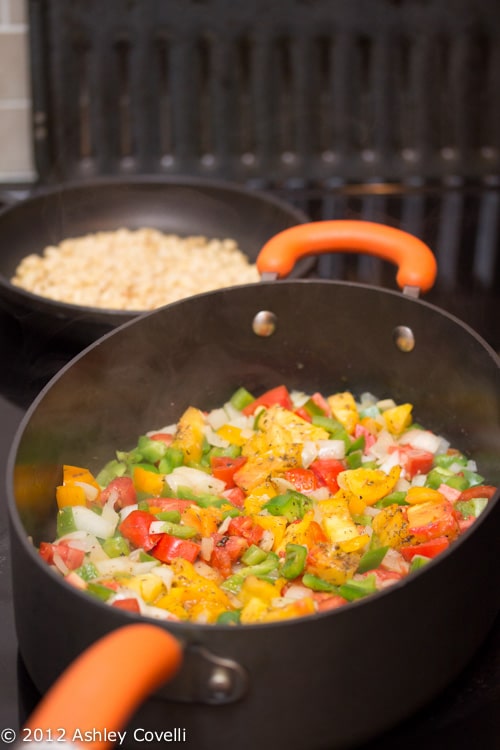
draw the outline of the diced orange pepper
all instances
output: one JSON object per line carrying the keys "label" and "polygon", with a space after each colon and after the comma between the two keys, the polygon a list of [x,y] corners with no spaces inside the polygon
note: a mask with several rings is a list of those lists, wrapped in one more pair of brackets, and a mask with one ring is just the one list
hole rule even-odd
{"label": "diced orange pepper", "polygon": [[252,515],[252,520],[257,524],[266,530],[270,531],[274,535],[274,540],[272,549],[275,551],[279,548],[282,543],[285,533],[287,525],[287,520],[284,516],[260,515],[254,514],[256,515]]}
{"label": "diced orange pepper", "polygon": [[370,541],[370,535],[366,534],[362,534],[347,540],[339,543],[339,547],[345,552],[356,552],[364,549]]}
{"label": "diced orange pepper", "polygon": [[88,469],[71,465],[63,465],[63,484],[67,484],[71,483],[80,482],[88,484],[99,490],[100,487],[92,473]]}
{"label": "diced orange pepper", "polygon": [[411,505],[427,502],[443,502],[444,496],[437,490],[426,487],[413,486],[408,489],[405,499]]}
{"label": "diced orange pepper", "polygon": [[78,505],[83,506],[87,505],[85,491],[81,486],[74,484],[64,484],[56,487],[56,500],[59,509],[69,506],[76,506]]}
{"label": "diced orange pepper", "polygon": [[234,425],[225,424],[216,431],[219,436],[233,445],[241,446],[245,444],[248,438],[242,437],[242,430]]}
{"label": "diced orange pepper", "polygon": [[382,414],[388,430],[392,435],[400,435],[412,422],[412,418],[411,413],[413,408],[412,404],[407,403],[385,410]]}
{"label": "diced orange pepper", "polygon": [[356,425],[359,421],[359,416],[354,397],[349,391],[342,393],[338,393],[328,397],[327,401],[333,416],[344,426],[348,433],[352,434]]}
{"label": "diced orange pepper", "polygon": [[164,488],[164,480],[163,475],[147,470],[140,466],[135,466],[133,472],[133,481],[135,489],[139,492],[143,492],[153,496],[159,496]]}

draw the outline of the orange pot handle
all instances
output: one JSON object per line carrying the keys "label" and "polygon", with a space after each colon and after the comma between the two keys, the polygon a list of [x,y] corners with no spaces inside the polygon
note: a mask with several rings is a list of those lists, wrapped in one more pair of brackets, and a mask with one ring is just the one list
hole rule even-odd
{"label": "orange pot handle", "polygon": [[144,623],[125,626],[103,637],[90,647],[70,665],[42,699],[25,726],[53,739],[62,738],[63,730],[65,739],[78,745],[80,738],[92,738],[80,744],[87,749],[102,750],[113,747],[115,743],[108,733],[122,729],[144,699],[158,687],[176,674],[182,659],[182,649],[179,641],[166,631],[154,625]]}
{"label": "orange pot handle", "polygon": [[418,238],[402,230],[374,222],[353,220],[333,220],[307,223],[289,228],[272,237],[263,247],[257,259],[257,266],[260,274],[267,273],[276,274],[280,277],[288,275],[298,260],[305,255],[336,252],[365,253],[390,261],[398,266],[396,280],[401,289],[407,286],[416,287],[425,292],[433,286],[437,273],[436,259],[430,248]]}

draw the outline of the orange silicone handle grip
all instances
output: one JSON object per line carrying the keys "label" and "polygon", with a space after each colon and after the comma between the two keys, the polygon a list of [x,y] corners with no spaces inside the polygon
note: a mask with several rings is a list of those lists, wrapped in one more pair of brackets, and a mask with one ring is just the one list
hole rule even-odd
{"label": "orange silicone handle grip", "polygon": [[91,646],[69,666],[55,684],[51,687],[27,722],[26,727],[48,733],[49,729],[53,738],[60,737],[64,728],[66,741],[74,741],[78,746],[80,738],[84,739],[82,746],[90,750],[104,750],[115,745],[108,733],[122,729],[133,713],[147,696],[176,673],[182,660],[181,644],[168,632],[154,625],[142,623],[125,626],[105,636]]}
{"label": "orange silicone handle grip", "polygon": [[272,273],[284,277],[291,272],[297,260],[306,255],[335,252],[366,253],[392,262],[398,266],[396,279],[401,290],[406,286],[416,287],[425,292],[431,288],[436,278],[437,266],[434,254],[426,244],[416,237],[402,230],[374,222],[351,220],[333,220],[306,223],[289,228],[272,237],[263,247],[257,259],[257,266],[260,273]]}

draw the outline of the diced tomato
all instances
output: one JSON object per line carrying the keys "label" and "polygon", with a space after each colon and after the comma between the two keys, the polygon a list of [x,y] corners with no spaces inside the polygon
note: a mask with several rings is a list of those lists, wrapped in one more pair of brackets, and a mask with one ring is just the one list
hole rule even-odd
{"label": "diced tomato", "polygon": [[448,548],[450,543],[448,537],[439,537],[420,544],[404,546],[400,548],[401,554],[407,562],[411,561],[415,555],[421,555],[429,558],[433,558]]}
{"label": "diced tomato", "polygon": [[240,536],[231,536],[220,534],[211,535],[214,540],[214,547],[210,559],[210,564],[221,573],[222,577],[228,577],[232,572],[232,564],[238,560],[249,546],[248,541]]}
{"label": "diced tomato", "polygon": [[246,496],[244,492],[241,488],[235,486],[235,487],[225,490],[222,494],[231,504],[240,509],[244,509],[244,503]]}
{"label": "diced tomato", "polygon": [[313,491],[318,488],[318,479],[315,473],[311,469],[297,468],[286,470],[283,476],[288,481],[292,483],[297,491],[304,493]]}
{"label": "diced tomato", "polygon": [[461,495],[461,491],[446,484],[443,483],[439,486],[438,490],[449,502],[454,503],[459,499]]}
{"label": "diced tomato", "polygon": [[137,504],[137,495],[132,478],[128,477],[117,477],[110,482],[105,489],[102,490],[99,499],[100,504],[103,505],[107,502],[112,495],[116,495],[116,499],[114,503],[114,509],[118,510],[129,505]]}
{"label": "diced tomato", "polygon": [[389,447],[390,454],[397,450],[399,457],[399,461],[405,472],[407,478],[410,479],[419,474],[426,474],[433,468],[434,456],[431,452],[411,447],[407,445],[398,445]]}
{"label": "diced tomato", "polygon": [[85,554],[83,550],[77,549],[64,542],[50,543],[42,542],[39,547],[39,555],[49,564],[54,564],[54,553],[57,553],[66,567],[70,570],[74,570],[81,566],[84,560]]}
{"label": "diced tomato", "polygon": [[497,488],[493,486],[487,485],[477,485],[461,492],[459,499],[461,501],[467,501],[476,498],[484,498],[491,499],[497,490]]}
{"label": "diced tomato", "polygon": [[259,525],[254,523],[250,517],[246,516],[239,516],[232,519],[227,530],[227,535],[229,536],[233,535],[243,537],[250,544],[257,544],[262,538],[265,530]]}
{"label": "diced tomato", "polygon": [[267,391],[242,410],[243,414],[248,415],[254,414],[257,408],[261,406],[268,408],[274,405],[279,405],[286,409],[291,410],[293,406],[288,389],[283,385],[282,385]]}
{"label": "diced tomato", "polygon": [[140,612],[140,608],[138,600],[133,597],[128,598],[118,599],[111,603],[113,607],[124,610],[134,612]]}
{"label": "diced tomato", "polygon": [[347,604],[347,600],[342,597],[338,595],[334,595],[324,592],[315,592],[313,595],[313,599],[317,606],[317,611],[325,611],[338,608],[346,604]]}
{"label": "diced tomato", "polygon": [[233,458],[225,456],[211,456],[211,469],[212,473],[215,478],[225,482],[227,488],[231,488],[235,486],[234,475],[247,461],[247,457],[243,456]]}
{"label": "diced tomato", "polygon": [[151,438],[150,439],[162,442],[166,444],[166,445],[170,445],[172,443],[173,439],[173,435],[168,433],[165,433],[159,432],[148,436]]}
{"label": "diced tomato", "polygon": [[154,497],[146,500],[146,501],[150,507],[158,508],[162,511],[178,511],[182,513],[189,507],[194,504],[193,500],[173,498],[164,498]]}
{"label": "diced tomato", "polygon": [[311,399],[320,409],[322,409],[325,414],[325,416],[330,417],[332,416],[330,407],[327,401],[320,392],[316,392],[312,394]]}
{"label": "diced tomato", "polygon": [[361,424],[357,423],[354,429],[354,437],[357,438],[364,437],[365,441],[364,452],[366,454],[374,444],[376,441],[376,437],[368,428]]}
{"label": "diced tomato", "polygon": [[150,534],[149,529],[152,522],[157,520],[154,515],[146,511],[134,510],[128,514],[124,520],[120,524],[119,529],[123,536],[136,547],[149,551],[156,545],[161,535],[157,534]]}
{"label": "diced tomato", "polygon": [[404,574],[396,571],[388,570],[381,566],[373,570],[367,572],[364,576],[366,577],[372,574],[374,574],[376,578],[376,585],[377,589],[382,589],[387,587],[400,580],[404,577]]}
{"label": "diced tomato", "polygon": [[310,469],[320,481],[320,485],[327,486],[330,492],[334,494],[338,491],[339,487],[337,479],[339,473],[345,470],[346,467],[342,461],[338,459],[317,459],[310,465]]}
{"label": "diced tomato", "polygon": [[151,554],[162,562],[167,563],[171,563],[176,557],[181,557],[193,563],[197,558],[201,549],[200,545],[190,540],[183,539],[167,534],[161,534],[158,542],[151,552]]}

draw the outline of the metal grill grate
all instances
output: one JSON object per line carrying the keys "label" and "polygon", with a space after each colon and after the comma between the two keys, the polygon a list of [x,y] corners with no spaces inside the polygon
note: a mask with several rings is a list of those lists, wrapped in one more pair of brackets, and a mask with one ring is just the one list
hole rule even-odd
{"label": "metal grill grate", "polygon": [[297,179],[316,182],[332,179],[350,181],[441,179],[460,175],[483,177],[500,173],[500,17],[497,0],[340,0],[253,0],[243,4],[229,0],[106,0],[30,0],[32,43],[36,165],[43,181],[104,174],[155,173],[219,176],[240,181],[266,180],[270,186]]}

